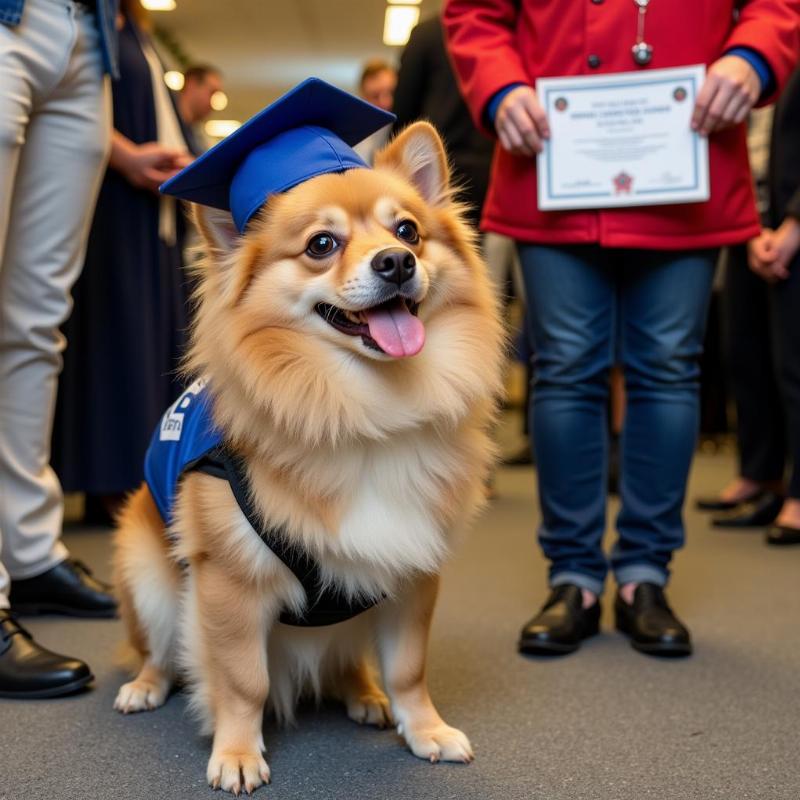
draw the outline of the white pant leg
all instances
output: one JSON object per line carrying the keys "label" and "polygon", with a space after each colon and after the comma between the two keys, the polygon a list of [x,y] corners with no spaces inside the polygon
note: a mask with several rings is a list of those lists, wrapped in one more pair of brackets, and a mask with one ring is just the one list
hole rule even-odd
{"label": "white pant leg", "polygon": [[[108,82],[102,73],[99,37],[91,17],[63,0],[26,0],[22,22],[15,30],[0,25],[0,227],[0,489],[0,527],[2,563],[13,579],[38,575],[67,557],[59,538],[63,516],[63,500],[57,479],[49,465],[50,441],[57,384],[64,341],[59,329],[71,310],[70,291],[82,267],[88,231],[110,143],[110,99]],[[7,575],[0,573],[0,605],[7,590]]]}
{"label": "white pant leg", "polygon": [[[0,271],[2,267],[2,260],[19,157],[30,115],[32,100],[32,88],[25,78],[26,68],[23,55],[15,45],[13,34],[0,25]],[[0,525],[0,608],[8,608],[9,576],[2,562],[2,525]],[[0,482],[0,514],[8,502],[5,496],[7,492],[4,483]],[[11,423],[0,415],[0,437]]]}

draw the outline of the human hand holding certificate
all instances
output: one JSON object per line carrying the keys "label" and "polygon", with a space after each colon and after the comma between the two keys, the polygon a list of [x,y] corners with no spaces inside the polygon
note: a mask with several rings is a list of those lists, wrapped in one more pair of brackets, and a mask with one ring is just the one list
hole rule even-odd
{"label": "human hand holding certificate", "polygon": [[591,76],[538,79],[535,89],[548,117],[552,134],[537,157],[538,208],[548,210],[700,202],[709,199],[708,140],[691,130],[690,124],[695,100],[705,74],[705,66],[696,66]]}

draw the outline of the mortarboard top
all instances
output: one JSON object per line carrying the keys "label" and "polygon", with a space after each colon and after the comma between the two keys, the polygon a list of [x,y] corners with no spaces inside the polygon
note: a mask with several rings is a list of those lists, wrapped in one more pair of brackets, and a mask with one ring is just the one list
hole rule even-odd
{"label": "mortarboard top", "polygon": [[264,203],[269,195],[287,190],[317,175],[368,166],[351,147],[394,120],[394,116],[317,78],[309,78],[257,114],[160,187],[162,193],[201,204],[231,211],[237,229],[242,232],[250,218]]}

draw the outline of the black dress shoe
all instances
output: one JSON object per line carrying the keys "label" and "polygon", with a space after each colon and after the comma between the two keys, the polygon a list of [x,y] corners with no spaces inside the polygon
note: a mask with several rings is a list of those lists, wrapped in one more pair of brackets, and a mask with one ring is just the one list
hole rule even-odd
{"label": "black dress shoe", "polygon": [[94,677],[85,662],[54,653],[38,645],[27,631],[4,609],[0,609],[0,697],[21,698],[44,698],[58,696],[74,692],[88,684]]}
{"label": "black dress shoe", "polygon": [[553,588],[542,610],[523,627],[518,647],[520,652],[528,654],[545,655],[557,655],[570,653],[578,649],[582,640],[598,633],[600,616],[600,606],[599,602],[584,610],[582,589],[576,585],[564,584]]}
{"label": "black dress shoe", "polygon": [[630,637],[632,647],[645,654],[667,656],[687,656],[691,654],[692,648],[689,632],[675,615],[667,603],[662,587],[651,583],[640,583],[634,593],[633,603],[629,605],[617,595],[615,605],[616,625],[617,629]]}
{"label": "black dress shoe", "polygon": [[783,497],[772,492],[764,491],[759,494],[758,498],[746,503],[739,504],[734,510],[712,517],[712,526],[717,527],[735,528],[762,527],[772,524],[778,515],[783,505]]}
{"label": "black dress shoe", "polygon": [[703,497],[695,499],[695,506],[697,510],[714,512],[725,511],[725,512],[734,510],[742,504],[746,502],[751,502],[759,496],[757,495],[746,500],[725,500],[718,497]]}
{"label": "black dress shoe", "polygon": [[117,602],[111,594],[111,586],[94,578],[90,570],[80,561],[67,559],[43,574],[25,580],[12,580],[9,600],[14,613],[27,614],[57,613],[80,617],[112,618],[116,616]]}
{"label": "black dress shoe", "polygon": [[766,544],[779,546],[800,544],[800,529],[783,525],[771,525],[766,532]]}

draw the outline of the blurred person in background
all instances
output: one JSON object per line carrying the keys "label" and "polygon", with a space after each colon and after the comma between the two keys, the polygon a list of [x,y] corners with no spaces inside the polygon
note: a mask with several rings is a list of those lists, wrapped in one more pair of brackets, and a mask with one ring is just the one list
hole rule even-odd
{"label": "blurred person in background", "polygon": [[211,65],[199,64],[188,67],[184,73],[184,84],[177,97],[177,107],[183,122],[190,150],[196,155],[208,149],[210,144],[201,126],[209,117],[213,111],[212,100],[215,94],[224,90],[221,72]]}
{"label": "blurred person in background", "polygon": [[393,106],[395,89],[397,84],[397,70],[388,62],[380,57],[367,61],[363,66],[359,82],[359,93],[362,98],[385,111],[391,111]]}
{"label": "blurred person in background", "polygon": [[[712,518],[712,525],[721,528],[764,527],[773,522],[781,509],[785,488],[783,482],[786,453],[786,417],[774,364],[770,285],[749,269],[747,244],[727,248],[723,254],[724,270],[723,300],[724,310],[723,343],[736,409],[736,430],[740,472],[715,496],[698,498],[697,506],[700,510],[717,512]],[[769,149],[774,106],[752,111],[748,125],[748,152],[762,224],[769,227]]]}
{"label": "blurred person in background", "polygon": [[[539,541],[550,564],[550,593],[541,610],[523,627],[518,645],[521,652],[557,655],[573,651],[599,630],[601,596],[610,565],[618,586],[615,608],[616,625],[638,651],[652,655],[686,656],[693,651],[689,631],[670,608],[665,593],[672,553],[685,543],[682,506],[697,433],[699,364],[706,316],[719,247],[748,241],[760,228],[752,194],[743,121],[756,101],[769,102],[788,78],[800,51],[800,4],[795,0],[710,0],[702,5],[686,0],[578,4],[567,0],[446,0],[443,17],[451,56],[475,122],[499,137],[483,226],[517,238],[522,263],[535,361],[531,428],[537,463],[542,520]],[[551,129],[534,87],[537,77],[604,74],[699,63],[709,65],[692,116],[693,129],[709,138],[710,200],[700,203],[548,212],[538,209],[536,159]],[[602,548],[606,508],[608,374],[619,351],[626,381],[626,410],[621,442],[619,538],[608,561]],[[635,40],[637,19],[649,11],[648,44]],[[700,23],[687,27],[683,21],[699,17]],[[645,62],[636,58],[647,47]]]}
{"label": "blurred person in background", "polygon": [[18,623],[12,613],[58,612],[76,616],[115,616],[116,605],[106,584],[96,580],[80,562],[73,560],[60,540],[63,518],[63,498],[57,478],[49,466],[50,440],[57,381],[64,341],[59,329],[70,310],[70,291],[82,265],[91,216],[108,153],[110,129],[109,74],[117,69],[116,36],[112,25],[117,5],[109,0],[82,3],[51,0],[0,0],[0,307],[0,697],[48,697],[75,691],[93,679],[89,667],[84,662],[45,650]]}
{"label": "blurred person in background", "polygon": [[192,160],[187,138],[148,31],[148,18],[137,0],[123,0],[119,17],[120,77],[113,87],[113,130],[111,160],[102,185],[91,230],[84,271],[74,290],[75,307],[65,329],[69,342],[60,383],[53,441],[53,464],[66,491],[85,493],[85,523],[109,524],[124,494],[141,483],[144,456],[154,425],[182,388],[177,372],[189,324],[187,279],[182,264],[182,245],[187,225],[182,210],[172,198],[158,196],[158,186]]}
{"label": "blurred person in background", "polygon": [[[453,170],[453,183],[458,189],[458,199],[467,204],[467,219],[478,230],[488,186],[494,145],[492,140],[477,129],[462,97],[446,50],[441,18],[436,16],[421,22],[415,27],[401,56],[392,110],[397,116],[392,132],[397,133],[415,120],[424,119],[433,123],[444,139]],[[481,238],[481,247],[494,284],[507,306],[509,279],[513,286],[515,296],[524,302],[524,291],[520,269],[512,238],[486,231]],[[521,450],[512,454],[504,461],[515,464],[531,464],[530,449],[527,442]]]}
{"label": "blurred person in background", "polygon": [[800,70],[795,70],[775,109],[771,136],[769,170],[769,227],[748,244],[749,262],[754,273],[768,285],[772,328],[772,352],[785,416],[790,465],[791,469],[785,499],[774,523],[767,531],[766,542],[772,545],[800,545]]}
{"label": "blurred person in background", "polygon": [[440,18],[434,17],[420,23],[413,29],[401,57],[394,92],[394,104],[387,109],[393,111],[397,117],[392,132],[397,133],[413,121],[424,119],[434,124],[444,139],[454,171],[454,183],[459,189],[458,198],[467,204],[469,221],[477,228],[479,224],[484,200],[488,189],[492,155],[494,147],[492,140],[477,130],[461,95],[444,44],[444,35]]}
{"label": "blurred person in background", "polygon": [[[363,65],[358,85],[358,92],[362,98],[385,111],[392,111],[394,99],[394,94],[397,83],[397,70],[383,58],[374,58],[369,60]],[[373,164],[375,153],[387,143],[391,132],[391,125],[387,125],[364,140],[354,147],[355,152],[368,164]]]}

